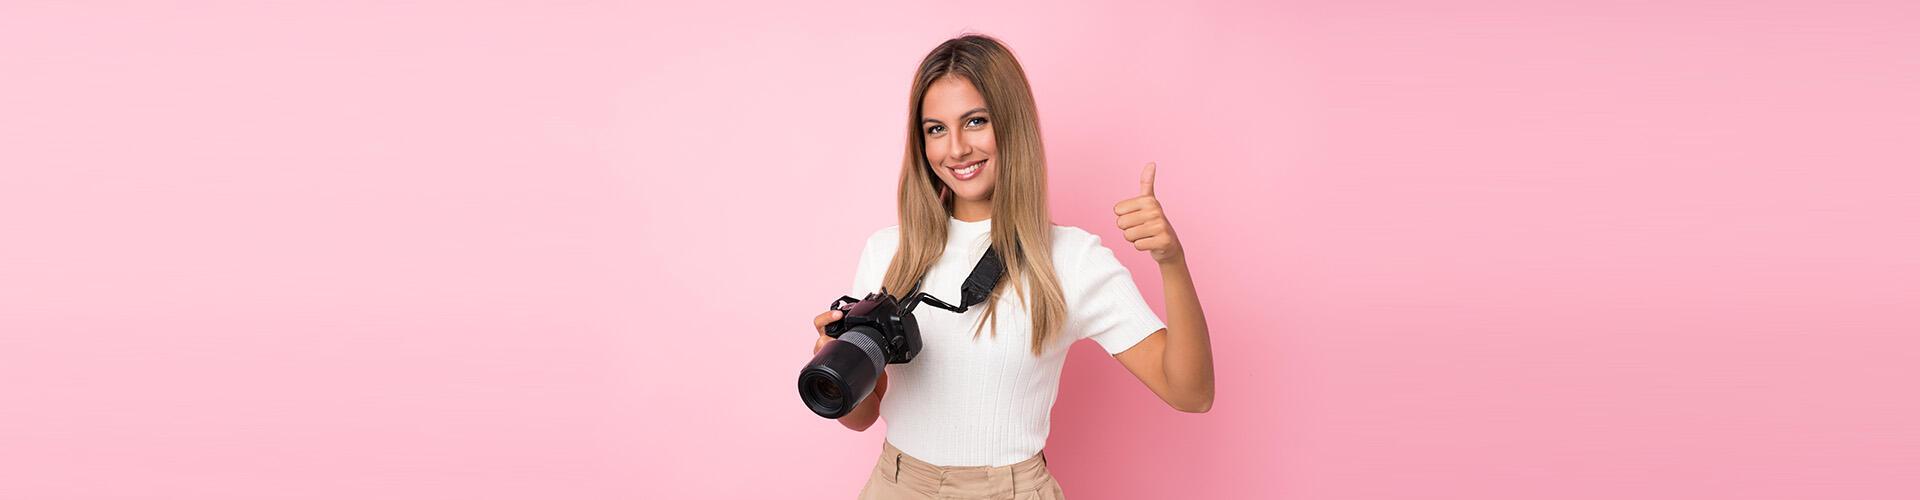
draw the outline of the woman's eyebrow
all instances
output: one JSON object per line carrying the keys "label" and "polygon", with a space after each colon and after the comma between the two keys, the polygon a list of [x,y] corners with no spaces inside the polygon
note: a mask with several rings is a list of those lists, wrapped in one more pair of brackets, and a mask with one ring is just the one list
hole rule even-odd
{"label": "woman's eyebrow", "polygon": [[[978,113],[982,113],[987,111],[987,107],[978,107],[980,108],[975,108],[966,112],[961,115],[962,118]],[[934,118],[927,118],[923,117],[922,123],[944,123],[939,120]]]}

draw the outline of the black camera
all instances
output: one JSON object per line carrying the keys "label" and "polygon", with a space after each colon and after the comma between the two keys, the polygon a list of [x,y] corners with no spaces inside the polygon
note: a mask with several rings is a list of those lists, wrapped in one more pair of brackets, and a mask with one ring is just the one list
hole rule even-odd
{"label": "black camera", "polygon": [[831,303],[830,310],[842,310],[842,318],[824,326],[825,334],[836,339],[823,346],[803,369],[798,380],[798,389],[803,400],[814,413],[827,418],[839,418],[849,413],[872,392],[887,363],[908,363],[921,351],[922,341],[912,310],[923,303],[957,313],[963,313],[969,307],[986,299],[1004,271],[993,249],[989,248],[962,287],[962,306],[953,306],[919,290],[919,283],[899,300],[883,289],[860,300],[845,295]]}
{"label": "black camera", "polygon": [[799,376],[799,389],[803,399],[811,410],[822,417],[837,418],[847,414],[871,393],[886,363],[908,363],[921,349],[922,343],[914,316],[883,288],[880,292],[871,294],[859,300],[844,295],[829,307],[843,312],[842,318],[825,326],[826,335],[837,339],[826,343]]}

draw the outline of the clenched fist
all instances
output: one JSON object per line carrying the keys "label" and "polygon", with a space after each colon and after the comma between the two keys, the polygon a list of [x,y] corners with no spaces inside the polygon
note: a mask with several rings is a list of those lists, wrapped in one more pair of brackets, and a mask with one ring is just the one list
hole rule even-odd
{"label": "clenched fist", "polygon": [[1180,242],[1154,194],[1155,163],[1148,163],[1144,168],[1141,179],[1141,195],[1124,200],[1114,206],[1118,227],[1123,230],[1124,237],[1138,250],[1148,251],[1155,261],[1162,264],[1180,262],[1184,257]]}

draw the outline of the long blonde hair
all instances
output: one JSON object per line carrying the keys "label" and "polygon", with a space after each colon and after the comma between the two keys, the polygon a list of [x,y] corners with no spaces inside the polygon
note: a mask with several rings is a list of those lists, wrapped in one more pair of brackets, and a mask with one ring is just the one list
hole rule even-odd
{"label": "long blonde hair", "polygon": [[920,128],[923,98],[933,82],[950,75],[965,78],[981,93],[991,117],[998,162],[992,199],[991,245],[1006,266],[1006,274],[987,299],[986,310],[974,332],[977,337],[982,326],[991,325],[995,335],[998,300],[1010,282],[1032,319],[1032,351],[1038,356],[1063,327],[1066,316],[1065,299],[1051,259],[1052,225],[1047,200],[1045,158],[1035,104],[1025,73],[1013,55],[1000,41],[981,35],[968,35],[943,42],[923,59],[916,74],[910,94],[906,147],[898,189],[899,247],[886,273],[884,284],[889,293],[902,294],[911,289],[941,255],[945,246],[953,197],[925,160],[925,140]]}

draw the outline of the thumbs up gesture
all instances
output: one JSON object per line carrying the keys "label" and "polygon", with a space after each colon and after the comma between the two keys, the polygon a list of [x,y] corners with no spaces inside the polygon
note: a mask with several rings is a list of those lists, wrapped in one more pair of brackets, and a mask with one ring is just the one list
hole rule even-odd
{"label": "thumbs up gesture", "polygon": [[1172,227],[1166,218],[1154,193],[1155,163],[1148,163],[1142,172],[1140,195],[1119,202],[1114,207],[1118,227],[1123,230],[1124,237],[1138,250],[1148,251],[1156,262],[1163,264],[1183,262],[1184,257],[1181,245]]}

